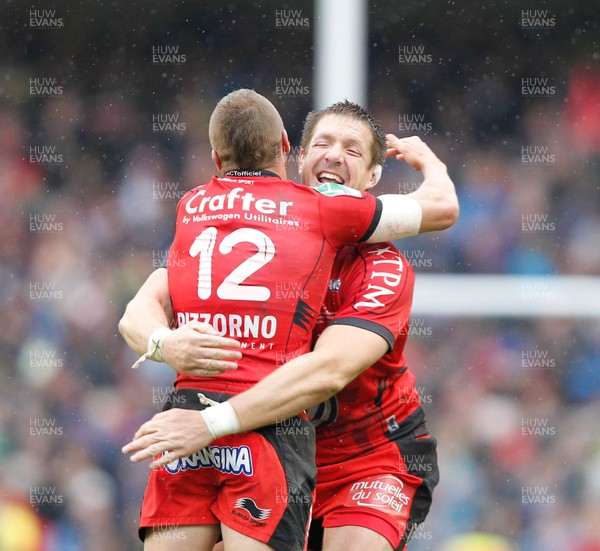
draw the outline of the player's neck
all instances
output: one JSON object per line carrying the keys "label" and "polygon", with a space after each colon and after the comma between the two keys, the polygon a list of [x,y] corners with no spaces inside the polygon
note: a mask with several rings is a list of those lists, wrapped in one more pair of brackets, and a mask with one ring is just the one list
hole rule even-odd
{"label": "player's neck", "polygon": [[267,167],[264,169],[275,173],[276,174],[281,178],[285,180],[287,177],[286,169],[285,164],[284,162],[278,162],[273,165],[274,166]]}

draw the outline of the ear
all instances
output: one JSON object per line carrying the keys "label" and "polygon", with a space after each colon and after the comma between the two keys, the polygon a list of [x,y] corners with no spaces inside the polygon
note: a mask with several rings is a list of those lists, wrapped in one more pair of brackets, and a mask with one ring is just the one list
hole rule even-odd
{"label": "ear", "polygon": [[364,189],[364,191],[371,189],[377,184],[381,177],[382,173],[382,166],[378,164],[374,166],[374,168],[369,180]]}
{"label": "ear", "polygon": [[284,153],[288,154],[291,150],[291,145],[289,140],[288,135],[285,129],[283,129],[282,132],[282,148],[284,152]]}
{"label": "ear", "polygon": [[304,158],[304,150],[305,149],[301,148],[299,153],[298,164],[298,175],[301,175],[302,173]]}
{"label": "ear", "polygon": [[211,157],[218,170],[221,171],[222,167],[222,163],[220,158],[217,152],[213,149],[212,149],[211,153]]}

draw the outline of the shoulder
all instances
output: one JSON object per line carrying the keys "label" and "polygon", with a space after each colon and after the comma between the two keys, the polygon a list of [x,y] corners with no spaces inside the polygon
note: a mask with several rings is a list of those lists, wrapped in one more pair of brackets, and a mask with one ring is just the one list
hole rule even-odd
{"label": "shoulder", "polygon": [[381,260],[394,258],[395,259],[400,258],[403,262],[407,263],[406,259],[402,252],[391,242],[371,243],[363,242],[356,245],[356,254],[366,259]]}
{"label": "shoulder", "polygon": [[195,195],[199,192],[203,190],[206,190],[212,182],[212,179],[211,182],[210,182],[196,186],[193,188],[189,190],[181,197],[180,202],[182,202],[187,199]]}
{"label": "shoulder", "polygon": [[362,243],[350,244],[342,247],[337,254],[335,260],[338,265],[344,265],[359,264],[362,266],[373,265],[395,262],[403,265],[403,271],[412,272],[412,267],[402,252],[391,242],[372,243],[360,242]]}

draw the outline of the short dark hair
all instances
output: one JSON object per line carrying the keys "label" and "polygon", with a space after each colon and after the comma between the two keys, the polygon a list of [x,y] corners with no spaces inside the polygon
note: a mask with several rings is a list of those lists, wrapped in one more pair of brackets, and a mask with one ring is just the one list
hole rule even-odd
{"label": "short dark hair", "polygon": [[329,115],[334,115],[343,116],[364,122],[370,130],[373,139],[370,145],[371,151],[371,163],[370,167],[377,165],[383,165],[385,159],[386,145],[386,139],[381,126],[378,121],[374,119],[370,113],[357,104],[346,100],[334,104],[326,108],[316,111],[310,111],[305,120],[301,141],[301,146],[305,151],[308,147],[316,126],[323,117]]}

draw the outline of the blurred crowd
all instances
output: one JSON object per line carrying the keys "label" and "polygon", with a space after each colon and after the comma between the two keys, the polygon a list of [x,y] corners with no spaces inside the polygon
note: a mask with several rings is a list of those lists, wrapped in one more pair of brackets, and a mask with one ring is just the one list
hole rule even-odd
{"label": "blurred crowd", "polygon": [[[144,7],[139,14],[102,12],[90,2],[74,6],[56,1],[54,17],[63,19],[62,28],[31,28],[28,5],[3,7],[0,120],[0,308],[4,322],[0,337],[0,550],[5,551],[92,551],[141,549],[136,527],[148,466],[130,464],[120,451],[140,424],[162,408],[174,376],[167,366],[148,361],[136,372],[129,368],[136,358],[117,333],[117,323],[128,301],[151,271],[165,262],[177,199],[214,174],[207,137],[207,121],[216,100],[235,87],[249,86],[268,96],[280,110],[294,143],[288,175],[295,179],[301,122],[310,105],[312,51],[310,29],[274,29],[276,3],[266,1],[264,10],[207,4],[192,12],[183,6],[170,26],[161,7]],[[461,44],[432,24],[409,36],[391,31],[431,17],[412,7],[405,17],[373,15],[370,108],[387,132],[420,134],[447,164],[458,190],[462,213],[454,228],[435,236],[420,236],[397,244],[419,272],[596,275],[600,274],[600,73],[597,47],[586,50],[587,36],[597,29],[584,18],[571,29],[557,12],[554,28],[525,29],[516,20],[481,23],[475,13]],[[415,321],[407,352],[432,432],[439,440],[441,480],[428,522],[416,532],[410,551],[452,549],[451,538],[477,531],[497,535],[509,551],[600,551],[600,320],[420,318]],[[387,162],[377,193],[409,192],[417,188],[420,176],[393,160]],[[422,45],[431,60],[423,65],[398,64],[398,48]],[[276,78],[301,78],[300,95],[279,94]],[[178,46],[179,61],[155,62],[153,47]],[[551,89],[524,94],[524,79],[540,77]],[[473,547],[473,551],[493,551],[492,543]],[[251,37],[240,32],[243,22],[254,29]],[[444,16],[462,20],[463,14],[447,10]],[[503,41],[483,41],[495,32]]]}

